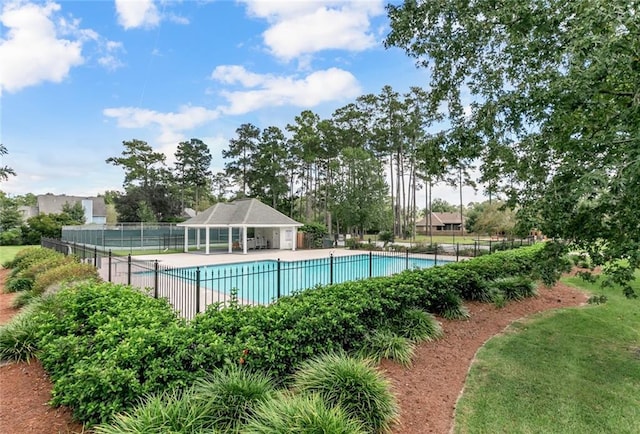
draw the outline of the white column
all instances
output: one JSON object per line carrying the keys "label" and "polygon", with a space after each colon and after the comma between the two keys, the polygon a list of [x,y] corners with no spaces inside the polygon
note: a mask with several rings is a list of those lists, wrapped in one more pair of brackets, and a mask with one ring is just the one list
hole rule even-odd
{"label": "white column", "polygon": [[188,228],[186,225],[184,228],[184,252],[187,253],[188,253]]}
{"label": "white column", "polygon": [[209,255],[210,251],[210,229],[207,225],[207,227],[205,227],[205,243],[206,241],[205,250],[205,254],[208,255]]}
{"label": "white column", "polygon": [[297,227],[293,227],[293,234],[292,247],[292,251],[296,251],[297,243]]}
{"label": "white column", "polygon": [[243,226],[242,229],[242,238],[243,254],[247,254],[247,230],[246,226]]}
{"label": "white column", "polygon": [[232,248],[233,244],[232,239],[232,228],[230,225],[228,228],[228,253],[232,253]]}
{"label": "white column", "polygon": [[200,250],[200,229],[198,226],[196,229],[196,244],[197,250]]}

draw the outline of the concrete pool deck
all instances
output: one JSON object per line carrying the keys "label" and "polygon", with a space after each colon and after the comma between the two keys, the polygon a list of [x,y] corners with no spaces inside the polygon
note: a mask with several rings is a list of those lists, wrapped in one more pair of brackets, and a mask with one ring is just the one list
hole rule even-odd
{"label": "concrete pool deck", "polygon": [[[309,249],[292,251],[290,250],[251,250],[244,254],[237,252],[230,253],[226,252],[214,252],[208,255],[203,252],[198,252],[163,254],[137,255],[132,256],[132,259],[142,261],[151,261],[158,260],[161,265],[172,267],[192,267],[202,265],[216,265],[245,262],[268,260],[299,261],[323,258],[328,258],[331,254],[335,257],[340,256],[347,256],[368,254],[370,251],[362,250],[351,250],[341,247],[330,249]],[[427,255],[431,260],[433,255]]]}

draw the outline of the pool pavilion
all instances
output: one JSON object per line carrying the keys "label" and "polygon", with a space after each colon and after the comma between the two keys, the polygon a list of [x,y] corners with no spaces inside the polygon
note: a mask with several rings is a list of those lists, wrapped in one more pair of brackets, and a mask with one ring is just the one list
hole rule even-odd
{"label": "pool pavilion", "polygon": [[[195,230],[198,246],[200,243],[201,231],[204,230],[205,238],[205,254],[210,254],[210,229],[228,229],[228,253],[232,253],[234,248],[241,248],[244,255],[250,249],[265,249],[296,250],[297,234],[297,228],[304,225],[254,198],[248,198],[229,202],[219,202],[206,210],[184,222],[177,224],[178,227],[184,227],[184,252],[188,252],[189,245],[189,230]],[[232,231],[237,228],[240,232],[240,238],[237,242],[233,240]],[[248,237],[248,228],[253,228],[254,236]]]}

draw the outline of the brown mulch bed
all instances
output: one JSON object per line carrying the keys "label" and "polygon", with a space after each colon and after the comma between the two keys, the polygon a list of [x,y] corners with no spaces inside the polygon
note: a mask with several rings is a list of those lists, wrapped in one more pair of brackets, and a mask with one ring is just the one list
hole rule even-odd
{"label": "brown mulch bed", "polygon": [[[441,319],[444,332],[444,339],[418,346],[412,367],[406,368],[384,360],[382,367],[392,384],[400,405],[401,412],[400,423],[394,430],[395,434],[449,433],[451,429],[456,401],[463,388],[468,369],[478,349],[491,337],[501,332],[513,321],[535,313],[557,308],[582,305],[586,302],[587,295],[567,285],[559,284],[551,289],[541,289],[538,297],[515,303],[509,303],[505,308],[497,308],[490,304],[468,303],[471,319],[464,321],[450,321]],[[20,434],[25,433],[83,433],[82,425],[72,421],[71,412],[65,408],[52,408],[47,403],[51,398],[51,383],[39,362],[33,361],[29,363],[13,363],[0,366],[0,433]],[[17,311],[10,306],[13,294],[0,294],[0,324],[7,322]],[[7,270],[0,269],[0,290],[3,286]]]}

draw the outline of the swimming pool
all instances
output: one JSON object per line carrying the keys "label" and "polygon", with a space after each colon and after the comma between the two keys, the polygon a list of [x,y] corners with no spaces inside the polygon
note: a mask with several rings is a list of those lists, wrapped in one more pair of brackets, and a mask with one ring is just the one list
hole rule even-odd
{"label": "swimming pool", "polygon": [[[181,278],[193,275],[198,269],[200,289],[208,289],[217,294],[229,294],[236,289],[239,301],[248,304],[267,304],[277,298],[320,285],[324,285],[372,277],[387,276],[409,269],[430,267],[435,265],[434,260],[404,255],[361,254],[363,255],[340,256],[300,261],[265,260],[221,265],[173,269],[165,272]],[[214,303],[217,297],[213,296]],[[192,277],[186,277],[191,281]]]}

